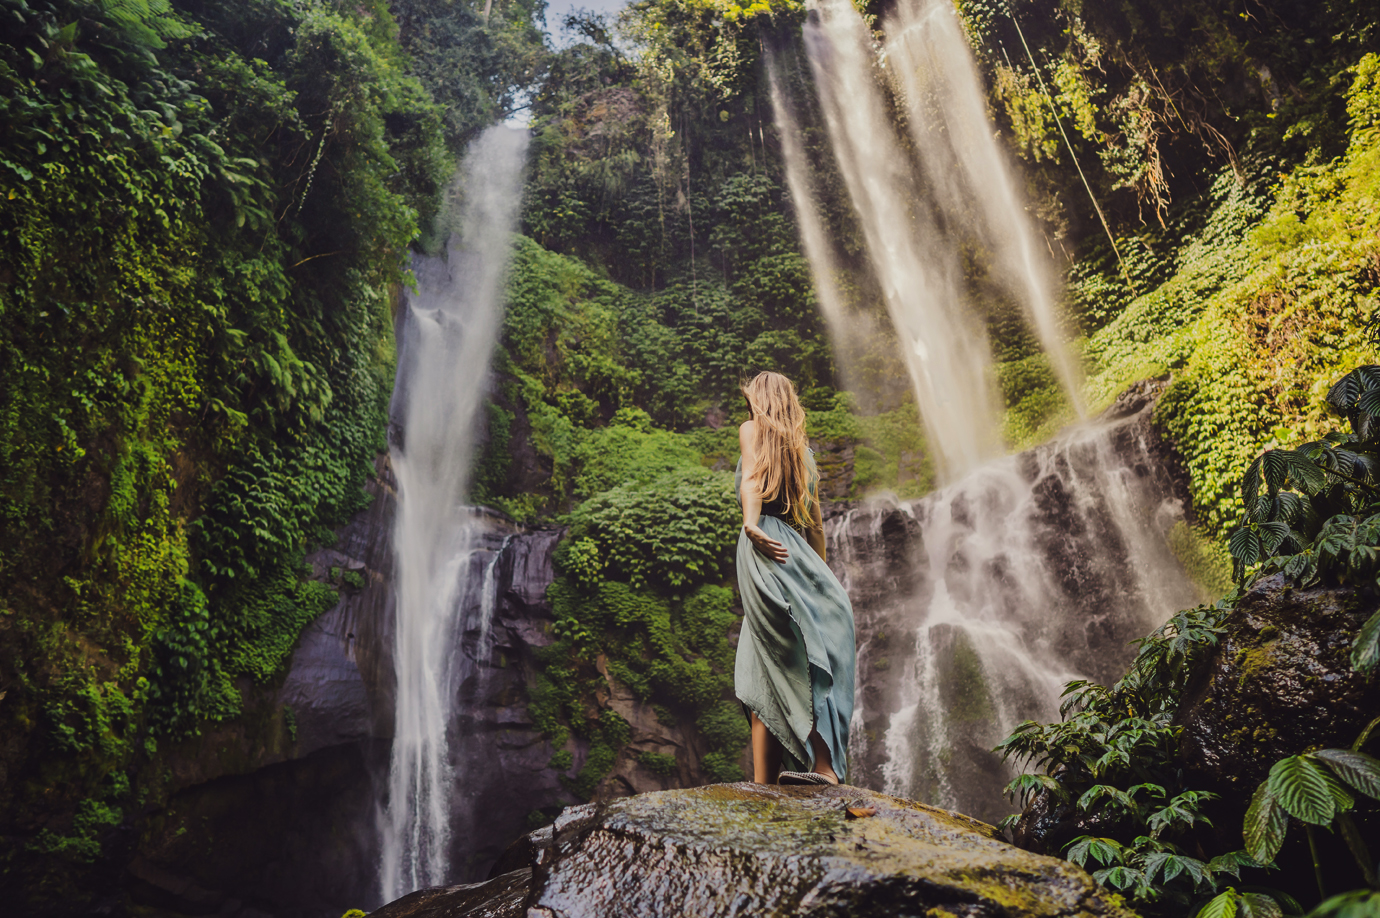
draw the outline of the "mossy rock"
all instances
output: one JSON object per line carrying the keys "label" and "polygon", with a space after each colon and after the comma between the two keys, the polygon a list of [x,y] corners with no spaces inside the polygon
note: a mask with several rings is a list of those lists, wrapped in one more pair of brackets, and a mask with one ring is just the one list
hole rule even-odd
{"label": "mossy rock", "polygon": [[1353,589],[1292,589],[1281,574],[1261,579],[1240,601],[1214,654],[1196,670],[1175,721],[1183,726],[1179,755],[1186,769],[1212,790],[1234,797],[1250,793],[1278,759],[1318,747],[1348,747],[1380,708],[1380,681],[1353,671],[1348,655],[1358,629],[1375,610],[1377,600]]}
{"label": "mossy rock", "polygon": [[[526,876],[516,859],[531,862],[531,886],[524,915],[563,918],[753,915],[768,918],[843,916],[902,918],[960,915],[970,918],[1065,916],[1133,918],[1117,898],[1102,891],[1083,870],[1067,862],[1022,851],[1001,841],[993,827],[955,813],[851,787],[781,787],[739,783],[647,794],[567,809],[551,828],[534,833],[500,861],[499,869],[516,869],[493,881],[496,896],[512,895],[510,885],[498,892],[499,879],[518,881]],[[428,904],[425,914],[402,900],[376,912],[374,918],[433,918],[510,914],[475,901],[478,886],[413,894]],[[453,895],[455,910],[443,908],[446,895]],[[849,807],[874,813],[854,818]]]}

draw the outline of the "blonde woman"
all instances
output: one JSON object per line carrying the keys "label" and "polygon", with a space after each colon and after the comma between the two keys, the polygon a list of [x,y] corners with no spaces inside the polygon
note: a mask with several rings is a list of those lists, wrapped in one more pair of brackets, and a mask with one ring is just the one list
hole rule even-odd
{"label": "blonde woman", "polygon": [[818,491],[818,474],[806,438],[804,414],[790,380],[777,373],[763,372],[742,387],[751,418],[740,426],[741,457],[735,478],[744,521],[736,556],[738,580],[745,615],[735,663],[735,692],[750,716],[755,783],[838,784],[847,778],[848,727],[853,705],[855,658],[853,610],[843,588],[824,562],[826,550]]}

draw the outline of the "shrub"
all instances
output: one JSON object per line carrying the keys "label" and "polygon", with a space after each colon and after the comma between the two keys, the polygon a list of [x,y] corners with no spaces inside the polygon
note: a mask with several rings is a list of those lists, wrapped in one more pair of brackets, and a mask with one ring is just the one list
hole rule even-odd
{"label": "shrub", "polygon": [[638,762],[649,771],[659,776],[666,777],[675,772],[677,765],[677,760],[675,756],[670,754],[661,754],[649,751],[645,751],[638,754]]}

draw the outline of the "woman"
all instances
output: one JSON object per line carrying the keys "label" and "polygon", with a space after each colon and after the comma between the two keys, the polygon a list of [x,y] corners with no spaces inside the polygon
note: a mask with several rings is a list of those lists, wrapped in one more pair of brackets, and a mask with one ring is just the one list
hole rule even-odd
{"label": "woman", "polygon": [[846,778],[848,731],[853,704],[855,653],[853,613],[846,593],[825,563],[825,543],[813,453],[808,449],[804,415],[791,382],[779,373],[763,372],[742,387],[751,418],[740,426],[741,455],[736,480],[744,521],[735,556],[745,618],[735,658],[735,694],[750,713],[755,783],[838,784]]}

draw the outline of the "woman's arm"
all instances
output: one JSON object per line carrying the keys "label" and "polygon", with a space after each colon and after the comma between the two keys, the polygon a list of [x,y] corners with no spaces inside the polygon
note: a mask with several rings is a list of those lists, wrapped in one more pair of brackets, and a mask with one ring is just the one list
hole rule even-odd
{"label": "woman's arm", "polygon": [[810,527],[805,531],[804,536],[807,542],[815,551],[822,561],[827,561],[826,554],[826,542],[822,519],[822,512],[820,503],[816,494],[812,503],[811,512],[812,522]]}
{"label": "woman's arm", "polygon": [[779,563],[784,563],[789,556],[783,544],[767,536],[757,524],[761,513],[761,488],[753,478],[755,467],[754,421],[749,420],[740,425],[740,448],[742,456],[742,477],[741,490],[744,525],[744,530],[758,552]]}

